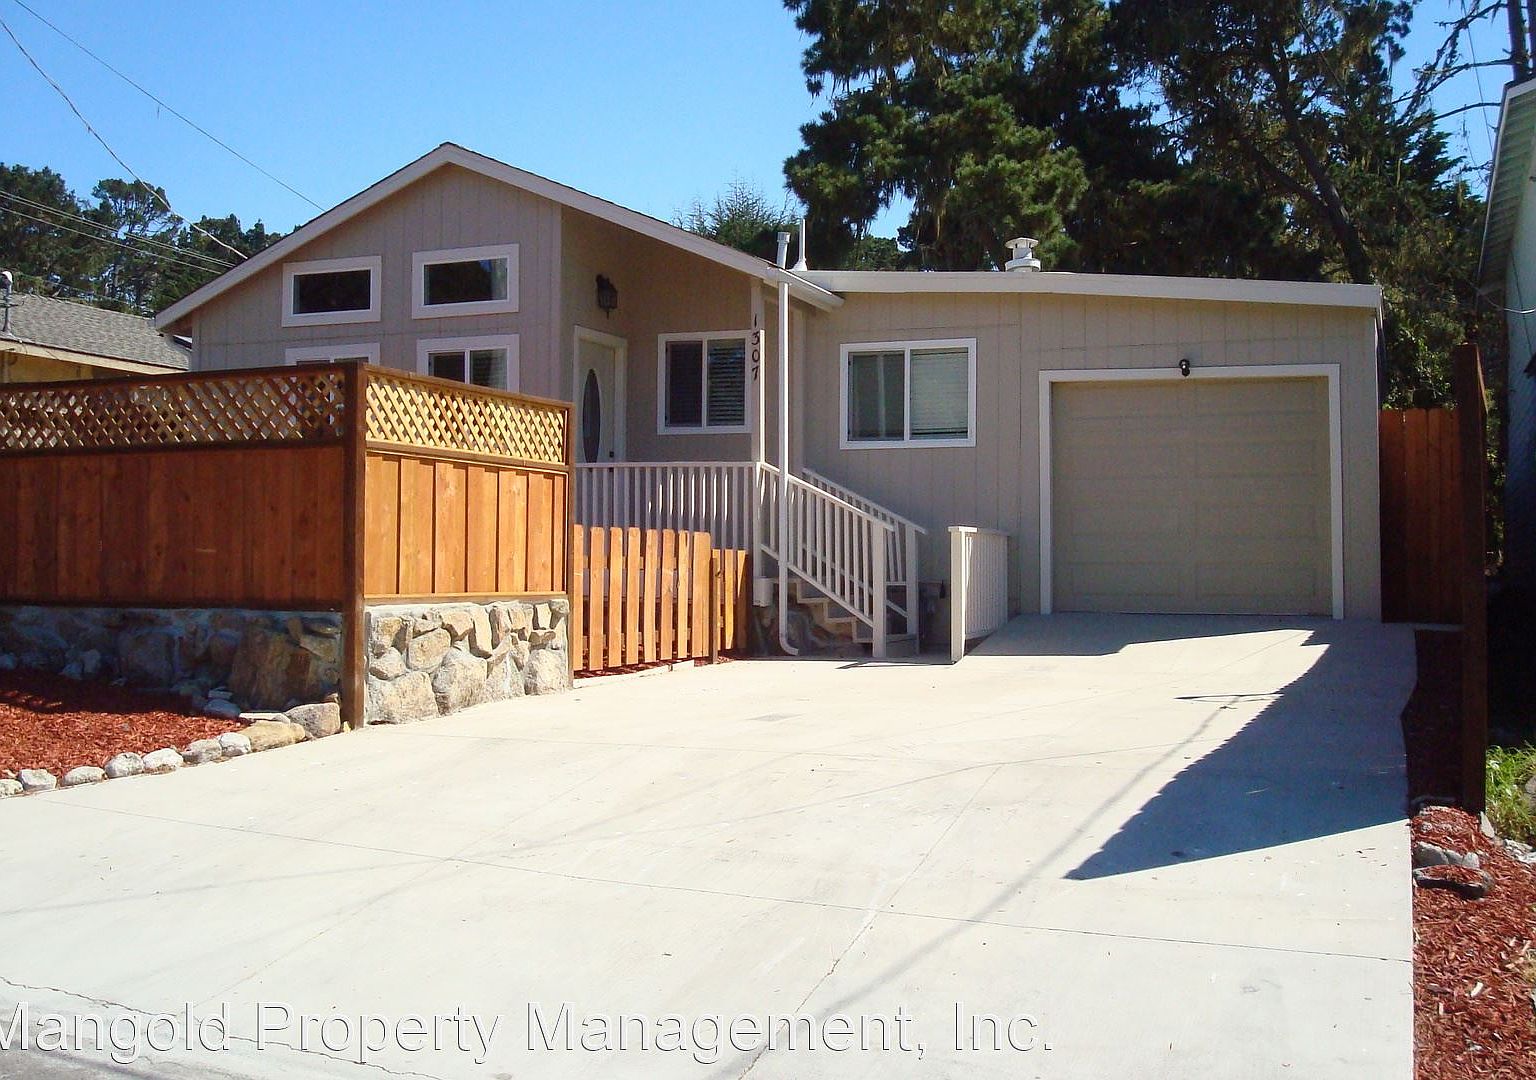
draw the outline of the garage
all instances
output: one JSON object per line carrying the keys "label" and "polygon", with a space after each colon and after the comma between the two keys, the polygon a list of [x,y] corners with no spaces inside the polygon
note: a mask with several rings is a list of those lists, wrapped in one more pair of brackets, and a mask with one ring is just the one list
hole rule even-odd
{"label": "garage", "polygon": [[1330,615],[1335,612],[1336,514],[1329,379],[1321,373],[1302,377],[1225,377],[1213,372],[1169,380],[1140,371],[1125,379],[1094,381],[1086,371],[1064,381],[1044,382],[1049,414],[1042,477],[1048,501],[1043,517],[1049,560],[1042,584],[1057,611]]}

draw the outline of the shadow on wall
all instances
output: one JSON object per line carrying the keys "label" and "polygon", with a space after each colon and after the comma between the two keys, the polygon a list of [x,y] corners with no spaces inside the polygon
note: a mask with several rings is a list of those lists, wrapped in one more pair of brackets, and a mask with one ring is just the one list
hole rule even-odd
{"label": "shadow on wall", "polygon": [[[1114,654],[1132,645],[1165,642],[1182,649],[1218,648],[1212,638],[1285,629],[1307,632],[1306,646],[1319,647],[1316,663],[1278,691],[1256,684],[1252,693],[1176,695],[1175,700],[1209,704],[1207,719],[1123,784],[1083,826],[1087,832],[1124,792],[1202,739],[1224,710],[1268,703],[1230,737],[1180,771],[1111,835],[1100,849],[1064,877],[1087,880],[1278,846],[1398,820],[1404,813],[1407,794],[1399,717],[1414,683],[1411,642],[1384,656],[1380,625],[1293,618],[1115,617],[1058,616],[1014,621],[976,651],[983,656],[1092,656]],[[1198,676],[1185,675],[1180,682],[1198,682]]]}

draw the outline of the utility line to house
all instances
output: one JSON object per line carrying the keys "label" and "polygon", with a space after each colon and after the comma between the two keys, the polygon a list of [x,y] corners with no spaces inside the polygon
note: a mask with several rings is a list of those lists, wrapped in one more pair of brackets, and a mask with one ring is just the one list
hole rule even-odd
{"label": "utility line to house", "polygon": [[[0,207],[8,201],[21,204],[34,213],[42,213],[103,230],[109,235],[102,239],[122,238],[110,224],[30,199],[0,187]],[[144,235],[132,235],[133,242],[164,249],[168,253],[193,257],[213,264],[222,269],[231,268],[234,264],[209,254]]]}
{"label": "utility line to house", "polygon": [[198,124],[93,51],[22,0],[13,0],[17,5],[86,55],[160,107],[235,157],[317,210],[324,211],[324,207]]}
{"label": "utility line to house", "polygon": [[25,47],[5,20],[0,17],[0,26],[28,62],[61,98],[94,139],[105,149],[110,156],[156,199],[163,205],[169,214],[243,261],[247,256],[231,245],[177,213],[163,193],[143,179],[112,147],[90,122],[68,94],[47,72]]}
{"label": "utility line to house", "polygon": [[186,261],[169,254],[151,249],[139,247],[127,241],[85,232],[66,225],[27,213],[14,207],[0,206],[0,213],[8,213],[42,225],[68,232],[86,239],[114,245],[143,257],[162,261],[204,273],[219,273],[218,267]]}

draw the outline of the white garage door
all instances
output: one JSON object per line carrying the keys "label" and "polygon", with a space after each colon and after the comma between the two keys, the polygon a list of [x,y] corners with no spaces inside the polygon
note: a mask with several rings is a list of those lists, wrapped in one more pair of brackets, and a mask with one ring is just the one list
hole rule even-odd
{"label": "white garage door", "polygon": [[1331,612],[1331,512],[1327,382],[1320,378],[1055,383],[1052,389],[1052,606],[1059,611],[1326,614]]}

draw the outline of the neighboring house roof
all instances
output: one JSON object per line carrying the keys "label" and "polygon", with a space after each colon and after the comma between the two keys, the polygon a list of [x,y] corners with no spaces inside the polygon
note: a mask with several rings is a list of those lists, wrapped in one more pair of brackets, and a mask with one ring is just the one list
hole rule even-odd
{"label": "neighboring house roof", "polygon": [[155,325],[163,329],[169,327],[204,304],[266,268],[287,258],[292,252],[441,167],[455,165],[607,221],[771,283],[788,282],[795,297],[827,310],[839,306],[841,299],[815,285],[800,280],[771,263],[638,212],[450,143],[446,143],[302,226],[297,230],[156,315]]}
{"label": "neighboring house roof", "polygon": [[1487,202],[1487,212],[1478,279],[1483,293],[1501,300],[1505,287],[1507,268],[1521,205],[1532,178],[1532,152],[1536,139],[1536,78],[1506,87],[1502,106],[1493,168]]}
{"label": "neighboring house roof", "polygon": [[798,276],[837,293],[1023,293],[1288,304],[1382,310],[1382,289],[1377,285],[1055,272],[963,271],[811,271],[800,271]]}
{"label": "neighboring house roof", "polygon": [[38,355],[82,363],[102,360],[101,366],[144,372],[155,369],[187,370],[191,350],[174,339],[156,330],[150,318],[37,294],[16,294],[11,297],[8,332],[0,334],[0,351],[25,351]]}

